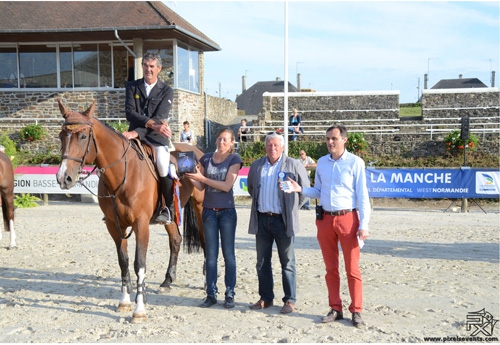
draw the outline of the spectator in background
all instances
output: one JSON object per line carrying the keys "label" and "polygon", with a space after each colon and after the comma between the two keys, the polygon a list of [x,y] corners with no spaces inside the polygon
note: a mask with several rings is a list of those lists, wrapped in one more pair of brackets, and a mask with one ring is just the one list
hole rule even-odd
{"label": "spectator in background", "polygon": [[250,129],[247,126],[247,119],[242,119],[240,123],[241,123],[241,125],[238,131],[238,138],[239,142],[247,142],[247,137],[246,135],[250,133]]}
{"label": "spectator in background", "polygon": [[194,138],[194,133],[192,129],[190,129],[190,124],[188,121],[184,121],[183,124],[184,129],[181,131],[180,136],[180,141],[184,143],[188,143],[192,145]]}
{"label": "spectator in background", "polygon": [[[304,150],[300,150],[300,155],[299,159],[304,167],[306,168],[308,174],[309,182],[310,180],[311,170],[316,168],[316,163],[311,157],[307,156],[305,151]],[[310,198],[307,198],[307,200],[301,208],[303,210],[309,210],[310,208]]]}
{"label": "spectator in background", "polygon": [[301,117],[302,116],[298,115],[298,110],[294,107],[292,116],[290,116],[289,121],[289,127],[288,129],[289,133],[292,133],[292,140],[295,141],[297,140],[297,135],[298,133],[302,133],[303,135],[304,131],[301,125]]}

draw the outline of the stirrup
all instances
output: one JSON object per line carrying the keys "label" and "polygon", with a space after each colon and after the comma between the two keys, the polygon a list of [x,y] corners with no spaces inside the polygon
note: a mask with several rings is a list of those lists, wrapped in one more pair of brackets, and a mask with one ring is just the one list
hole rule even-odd
{"label": "stirrup", "polygon": [[172,215],[168,207],[164,209],[163,209],[160,214],[156,217],[155,221],[162,224],[168,225],[172,223],[173,223],[172,216]]}

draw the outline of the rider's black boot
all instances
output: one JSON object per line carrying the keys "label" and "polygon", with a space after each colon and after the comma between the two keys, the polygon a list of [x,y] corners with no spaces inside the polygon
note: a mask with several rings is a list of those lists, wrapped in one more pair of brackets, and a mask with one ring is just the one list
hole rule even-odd
{"label": "rider's black boot", "polygon": [[173,222],[173,216],[174,212],[173,211],[173,181],[170,177],[166,176],[167,177],[159,177],[160,185],[160,191],[163,196],[165,200],[166,207],[155,220],[156,222],[161,223],[169,224]]}

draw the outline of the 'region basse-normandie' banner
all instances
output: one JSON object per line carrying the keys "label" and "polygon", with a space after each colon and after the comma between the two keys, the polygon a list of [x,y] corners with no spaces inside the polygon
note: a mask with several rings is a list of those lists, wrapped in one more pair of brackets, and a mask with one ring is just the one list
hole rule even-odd
{"label": "'region basse-normandie' banner", "polygon": [[[499,198],[500,190],[500,171],[496,169],[466,168],[448,169],[384,169],[366,168],[366,174],[369,193],[371,198],[449,198],[453,199],[466,198]],[[56,179],[58,167],[52,166],[40,167],[18,167],[15,172],[15,184],[14,193],[67,194],[97,194],[98,178],[94,173],[83,182],[87,188],[79,184],[69,190],[61,190]],[[249,167],[243,167],[239,172],[237,179],[233,187],[234,195],[239,196],[248,196],[247,183]],[[86,167],[85,171],[91,171],[92,167]]]}
{"label": "'region basse-normandie' banner", "polygon": [[[14,184],[14,193],[49,194],[91,194],[91,192],[97,194],[98,181],[99,179],[95,173],[89,176],[84,182],[84,184],[87,188],[78,183],[72,188],[68,190],[63,190],[60,188],[56,178],[56,174],[59,167],[55,166],[23,166],[15,169]],[[85,166],[84,171],[90,172],[94,168]],[[86,174],[82,174],[81,177],[86,177]]]}

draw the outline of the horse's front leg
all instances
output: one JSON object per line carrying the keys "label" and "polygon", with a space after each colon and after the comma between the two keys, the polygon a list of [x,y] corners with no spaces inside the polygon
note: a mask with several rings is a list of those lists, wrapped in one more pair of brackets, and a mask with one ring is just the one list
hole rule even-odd
{"label": "horse's front leg", "polygon": [[171,283],[176,280],[176,275],[177,263],[181,245],[182,239],[178,226],[174,223],[170,224],[165,226],[166,229],[169,236],[169,241],[170,255],[168,268],[165,275],[165,280],[160,286],[160,291],[171,290]]}
{"label": "horse's front leg", "polygon": [[149,241],[149,224],[146,223],[139,226],[136,232],[136,251],[134,264],[134,268],[137,278],[137,292],[135,301],[136,303],[136,307],[133,313],[132,323],[140,322],[146,319],[146,313],[145,304],[147,303],[145,278],[146,272],[146,260]]}
{"label": "horse's front leg", "polygon": [[16,235],[14,227],[14,222],[11,218],[9,221],[10,235],[10,245],[9,249],[13,249],[17,248],[16,237]]}
{"label": "horse's front leg", "polygon": [[132,287],[130,275],[129,270],[128,241],[120,238],[115,240],[118,256],[118,260],[121,272],[121,296],[117,310],[119,312],[128,312],[132,310],[132,305],[130,296],[132,292]]}

